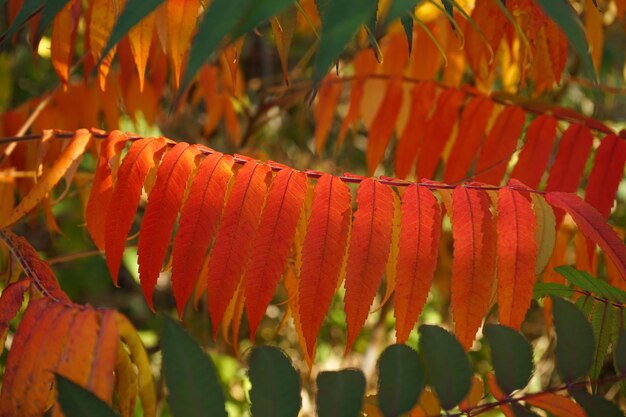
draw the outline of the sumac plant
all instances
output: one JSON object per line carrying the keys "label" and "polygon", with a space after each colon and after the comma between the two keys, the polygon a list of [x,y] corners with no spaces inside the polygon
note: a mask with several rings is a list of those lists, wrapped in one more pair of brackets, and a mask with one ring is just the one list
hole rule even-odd
{"label": "sumac plant", "polygon": [[358,0],[0,0],[3,11],[0,64],[0,225],[2,280],[0,330],[7,353],[1,359],[0,416],[277,416],[456,416],[500,412],[507,416],[620,416],[625,408],[626,336],[623,314],[626,303],[625,190],[626,132],[623,128],[624,56],[614,48],[624,42],[626,1],[512,0]]}

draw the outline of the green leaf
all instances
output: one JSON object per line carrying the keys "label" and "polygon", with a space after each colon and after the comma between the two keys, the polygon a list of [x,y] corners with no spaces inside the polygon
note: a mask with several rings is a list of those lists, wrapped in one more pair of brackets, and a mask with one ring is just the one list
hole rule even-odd
{"label": "green leaf", "polygon": [[624,413],[620,410],[618,406],[602,397],[589,394],[584,388],[576,387],[577,388],[570,389],[569,392],[585,411],[588,416],[617,417],[623,417]]}
{"label": "green leaf", "polygon": [[454,336],[439,326],[423,325],[419,329],[420,336],[419,343],[420,351],[423,357],[427,372],[429,384],[432,386],[444,409],[450,410],[463,400],[469,391],[471,384],[472,370],[468,359],[462,346]]}
{"label": "green leaf", "polygon": [[615,368],[619,375],[626,375],[626,329],[621,328],[617,337],[617,342],[614,347],[613,350]]}
{"label": "green leaf", "polygon": [[498,385],[507,394],[523,388],[527,385],[533,370],[533,363],[532,348],[524,336],[512,328],[504,326],[492,324],[486,324],[483,331],[491,347],[491,356]]}
{"label": "green leaf", "polygon": [[454,6],[452,1],[450,0],[441,0],[444,7],[449,16],[448,18],[450,21],[451,26],[454,33],[455,32],[456,34],[456,29],[453,19],[454,21]]}
{"label": "green leaf", "polygon": [[0,47],[4,46],[8,42],[9,42],[15,33],[44,5],[45,1],[43,0],[25,0],[23,4],[19,10],[14,20],[11,25],[5,33],[1,36],[0,41]]}
{"label": "green leaf", "polygon": [[211,360],[202,350],[193,338],[177,323],[172,319],[166,316],[164,322],[164,328],[162,341],[163,373],[169,393],[169,404],[173,415],[177,417],[210,416],[226,416],[224,395],[215,366]]}
{"label": "green leaf", "polygon": [[253,29],[260,24],[279,14],[289,6],[294,3],[295,0],[253,0],[243,16],[242,20],[230,36],[232,40],[235,40],[244,34]]}
{"label": "green leaf", "polygon": [[98,64],[105,58],[113,47],[122,40],[123,37],[137,24],[144,18],[157,8],[165,0],[128,0],[125,5],[123,10],[117,20],[105,47],[100,57]]}
{"label": "green leaf", "polygon": [[178,100],[201,67],[215,51],[226,35],[233,30],[245,11],[251,0],[213,0],[210,4],[205,13],[198,26],[196,34],[192,41],[188,60],[178,93]]}
{"label": "green leaf", "polygon": [[583,314],[585,318],[590,319],[591,314],[594,309],[596,302],[591,296],[581,296],[576,300],[575,304]]}
{"label": "green leaf", "polygon": [[512,409],[515,416],[518,417],[538,417],[538,415],[530,410],[523,406],[518,403],[512,402],[510,405]]}
{"label": "green leaf", "polygon": [[377,2],[373,0],[329,0],[320,11],[321,25],[320,41],[313,69],[313,80],[315,90],[324,77],[329,68],[338,57],[348,43],[357,32],[361,25],[367,21],[375,10],[377,6]]}
{"label": "green leaf", "polygon": [[90,391],[59,374],[55,374],[57,390],[58,390],[58,400],[62,410],[66,417],[119,417],[119,415],[107,404]]}
{"label": "green leaf", "polygon": [[425,380],[424,369],[417,352],[406,345],[395,344],[388,347],[380,356],[378,362],[379,379],[378,384],[378,395],[379,407],[385,417],[396,417],[411,410],[417,402],[424,387]]}
{"label": "green leaf", "polygon": [[318,389],[316,401],[318,417],[356,417],[360,416],[366,384],[365,378],[362,372],[356,369],[345,369],[340,371],[329,371],[321,372],[317,378],[317,387]]}
{"label": "green leaf", "polygon": [[571,288],[565,285],[557,283],[536,283],[533,289],[533,298],[538,299],[543,298],[548,296],[553,295],[568,297],[572,295],[575,291]]}
{"label": "green leaf", "polygon": [[556,367],[559,374],[565,382],[572,382],[586,375],[590,369],[592,364],[595,345],[594,336],[591,326],[584,316],[582,312],[571,303],[555,296],[551,297],[553,304],[553,312],[554,324],[557,336],[556,357]]}
{"label": "green leaf", "polygon": [[412,51],[413,41],[413,20],[412,16],[405,16],[401,17],[401,23],[403,27],[408,44],[408,48],[409,54],[410,55]]}
{"label": "green leaf", "polygon": [[287,356],[280,349],[270,346],[254,347],[249,358],[249,369],[248,374],[252,387],[250,392],[251,412],[254,417],[297,417],[301,406],[301,388],[299,376]]}
{"label": "green leaf", "polygon": [[597,75],[593,64],[585,34],[584,28],[574,9],[573,9],[568,0],[537,0],[537,3],[554,22],[562,29],[568,40],[580,57],[583,63],[583,66],[588,75],[593,81],[597,81]]}
{"label": "green leaf", "polygon": [[590,378],[592,381],[592,387],[594,395],[597,391],[597,380],[604,364],[613,332],[614,323],[617,316],[617,310],[611,305],[597,302],[592,316],[591,323],[595,339],[596,348],[592,367],[590,373]]}
{"label": "green leaf", "polygon": [[626,303],[626,292],[612,286],[605,281],[599,279],[592,276],[586,272],[578,270],[570,266],[560,266],[555,268],[554,270],[567,279],[571,283],[585,291],[614,302]]}
{"label": "green leaf", "polygon": [[43,9],[41,14],[41,18],[38,24],[35,37],[40,40],[44,32],[52,23],[57,14],[65,7],[69,0],[56,0],[54,1],[46,1],[44,4]]}

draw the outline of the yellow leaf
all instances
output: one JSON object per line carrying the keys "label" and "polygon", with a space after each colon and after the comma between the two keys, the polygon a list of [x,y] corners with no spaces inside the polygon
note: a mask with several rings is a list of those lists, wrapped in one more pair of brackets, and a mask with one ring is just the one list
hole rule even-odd
{"label": "yellow leaf", "polygon": [[82,156],[91,139],[91,134],[85,128],[77,131],[69,144],[50,169],[46,171],[36,184],[18,205],[4,222],[1,227],[8,227],[14,224],[30,211],[45,197],[72,166],[76,160]]}

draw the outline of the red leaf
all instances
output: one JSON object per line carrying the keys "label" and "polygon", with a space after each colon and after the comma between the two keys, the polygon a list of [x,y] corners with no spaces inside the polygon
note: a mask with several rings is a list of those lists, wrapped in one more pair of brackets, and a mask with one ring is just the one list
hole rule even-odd
{"label": "red leaf", "polygon": [[33,281],[38,291],[47,297],[55,301],[65,302],[69,303],[70,301],[67,295],[60,287],[57,279],[49,264],[40,258],[36,251],[25,238],[16,235],[7,229],[2,229],[0,232],[0,237],[8,247],[12,254],[19,263],[23,270],[25,275]]}
{"label": "red leaf", "polygon": [[507,106],[498,116],[482,147],[475,171],[474,180],[491,184],[500,184],[505,174],[508,163],[516,149],[516,145],[523,128],[525,120],[525,114],[523,110],[516,106]]}
{"label": "red leaf", "polygon": [[436,265],[439,245],[441,222],[441,210],[436,198],[426,187],[411,185],[404,192],[402,196],[402,211],[396,281],[395,300],[396,336],[398,343],[405,343],[422,310],[428,295]]}
{"label": "red leaf", "polygon": [[298,220],[303,207],[307,191],[307,179],[304,173],[289,168],[285,168],[277,173],[271,184],[259,227],[253,245],[254,251],[251,256],[246,274],[246,283],[245,292],[247,317],[250,329],[250,335],[252,342],[257,328],[271,300],[287,261],[291,245],[295,236]]}
{"label": "red leaf", "polygon": [[537,223],[530,201],[520,193],[505,186],[498,191],[497,222],[497,260],[498,302],[498,315],[500,323],[519,330],[532,299],[532,292],[536,277],[535,273],[537,260],[537,246],[535,238]]}
{"label": "red leaf", "polygon": [[585,193],[585,201],[596,208],[604,218],[608,218],[613,205],[618,186],[623,177],[624,169],[626,162],[626,140],[615,135],[608,135],[602,140],[600,145],[597,150],[591,172],[589,175]]}
{"label": "red leaf", "polygon": [[489,307],[495,275],[495,230],[490,209],[490,199],[484,191],[472,190],[457,186],[452,192],[453,200],[452,228],[454,244],[454,255],[452,267],[451,290],[451,305],[455,323],[455,332],[459,340],[466,350],[470,348],[483,319]]}
{"label": "red leaf", "polygon": [[129,138],[125,134],[119,131],[112,131],[101,145],[100,152],[98,159],[98,165],[96,169],[87,206],[85,215],[87,228],[96,246],[102,251],[105,249],[105,222],[113,190],[112,159],[121,152]]}
{"label": "red leaf", "polygon": [[146,300],[151,309],[154,310],[152,299],[152,294],[165,258],[178,213],[182,203],[189,176],[195,167],[195,158],[199,151],[195,147],[191,147],[186,143],[182,142],[177,144],[166,153],[158,170],[155,184],[150,193],[141,226],[137,249],[139,271],[139,275]]}
{"label": "red leaf", "polygon": [[30,286],[31,280],[27,278],[10,284],[4,288],[0,297],[0,340],[4,340],[4,337],[9,327],[9,323],[21,309],[24,299],[24,293]]}
{"label": "red leaf", "polygon": [[335,291],[346,248],[348,233],[348,226],[351,214],[351,197],[349,188],[337,177],[325,174],[319,178],[315,188],[310,219],[302,252],[302,266],[299,287],[299,303],[302,332],[306,341],[309,356],[313,357],[315,346],[316,337],[331,303]]}
{"label": "red leaf", "polygon": [[590,205],[574,194],[559,192],[551,192],[546,194],[545,198],[548,203],[553,206],[565,210],[573,218],[579,229],[585,236],[603,249],[606,255],[610,257],[619,271],[623,279],[626,280],[626,247],[623,242],[606,222],[600,213]]}
{"label": "red leaf", "polygon": [[145,179],[148,172],[157,162],[165,149],[165,140],[161,138],[147,138],[136,141],[132,144],[120,167],[118,174],[118,181],[113,191],[106,220],[105,235],[105,251],[107,264],[114,283],[117,285],[118,274],[127,236],[131,228],[140,199]]}
{"label": "red leaf", "polygon": [[541,394],[527,397],[526,402],[530,405],[540,408],[547,411],[556,417],[585,417],[587,414],[581,406],[577,404],[570,398],[569,398],[548,392]]}
{"label": "red leaf", "polygon": [[367,318],[368,313],[380,284],[389,254],[391,239],[394,210],[393,192],[391,188],[372,178],[367,178],[360,183],[356,195],[357,206],[352,227],[348,253],[345,286],[346,290],[344,299],[348,334],[346,352],[348,352]]}
{"label": "red leaf", "polygon": [[526,132],[524,146],[520,152],[518,161],[511,174],[511,178],[517,179],[531,188],[537,188],[548,165],[550,156],[552,152],[556,135],[557,120],[554,117],[546,115],[541,115],[533,120],[529,125]]}
{"label": "red leaf", "polygon": [[436,85],[432,82],[422,82],[414,86],[411,91],[411,105],[408,120],[400,138],[398,144],[395,159],[395,167],[396,175],[400,178],[405,178],[409,175],[411,170],[415,163],[419,147],[426,124],[427,119],[434,101],[436,93]]}
{"label": "red leaf", "polygon": [[267,190],[266,177],[271,169],[267,166],[250,159],[236,174],[234,184],[225,208],[210,257],[207,280],[209,310],[212,322],[214,336],[216,335],[224,313],[239,284],[252,248],[251,244],[258,226],[260,216]]}
{"label": "red leaf", "polygon": [[466,177],[473,161],[476,156],[493,110],[493,102],[489,97],[483,96],[478,96],[470,100],[463,111],[459,125],[459,132],[452,148],[445,167],[444,182],[451,183],[461,180]]}
{"label": "red leaf", "polygon": [[449,88],[440,93],[434,112],[428,121],[421,142],[417,162],[416,178],[427,178],[431,179],[434,175],[443,151],[447,142],[449,139],[458,116],[459,109],[465,97],[463,92],[454,88]]}
{"label": "red leaf", "polygon": [[189,195],[181,211],[178,230],[174,239],[172,253],[172,285],[178,311],[179,318],[193,290],[203,263],[207,251],[217,228],[222,211],[228,183],[233,175],[232,170],[233,160],[231,156],[215,153],[204,158],[200,163],[196,174],[192,182]]}

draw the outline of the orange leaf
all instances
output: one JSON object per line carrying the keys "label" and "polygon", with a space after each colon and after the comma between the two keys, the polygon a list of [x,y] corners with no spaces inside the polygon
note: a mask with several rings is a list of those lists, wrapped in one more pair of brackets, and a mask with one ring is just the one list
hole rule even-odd
{"label": "orange leaf", "polygon": [[290,48],[297,22],[297,10],[295,7],[291,7],[270,20],[271,26],[283,73],[283,77],[286,84],[289,84],[288,77],[289,68],[288,67],[288,56]]}
{"label": "orange leaf", "polygon": [[178,213],[182,203],[189,176],[195,167],[195,158],[198,154],[197,148],[191,147],[186,143],[180,142],[166,153],[161,164],[158,169],[156,182],[150,193],[141,226],[137,251],[138,259],[139,275],[146,300],[153,311],[152,294],[165,258]]}
{"label": "orange leaf", "polygon": [[585,236],[604,250],[605,254],[609,256],[619,271],[623,279],[626,280],[626,247],[623,242],[606,222],[600,213],[590,205],[574,194],[558,192],[549,192],[545,197],[547,202],[554,207],[557,207],[566,211],[575,221],[579,229]]}
{"label": "orange leaf", "polygon": [[379,164],[382,160],[394,130],[396,119],[400,111],[403,99],[403,83],[401,79],[393,79],[389,82],[385,96],[369,128],[367,149],[366,156],[367,167],[369,174],[373,174]]}
{"label": "orange leaf", "polygon": [[250,160],[237,172],[232,190],[225,207],[210,258],[207,277],[209,310],[212,322],[214,336],[216,335],[225,310],[234,294],[240,281],[248,259],[253,248],[251,244],[255,235],[259,222],[260,216],[267,190],[266,177],[270,170],[268,166]]}
{"label": "orange leaf", "polygon": [[524,146],[520,153],[518,161],[511,174],[511,178],[517,179],[531,188],[537,188],[548,165],[550,156],[552,153],[556,132],[557,123],[556,119],[548,115],[540,115],[531,122],[526,131]]}
{"label": "orange leaf", "polygon": [[128,32],[128,39],[137,70],[139,79],[139,88],[143,92],[146,65],[150,51],[156,18],[156,12],[151,12]]}
{"label": "orange leaf", "polygon": [[418,154],[416,175],[418,179],[425,178],[432,178],[439,163],[441,155],[452,132],[455,123],[458,117],[458,111],[465,97],[463,92],[453,88],[449,88],[440,93],[434,112],[428,121],[422,138]]}
{"label": "orange leaf", "polygon": [[360,110],[360,106],[364,91],[364,86],[367,76],[373,71],[377,64],[376,58],[369,48],[358,53],[354,59],[354,65],[355,77],[351,84],[350,93],[350,99],[348,111],[343,121],[338,137],[336,148],[340,147],[344,139],[348,129],[358,118]]}
{"label": "orange leaf", "polygon": [[118,274],[125,246],[126,239],[133,223],[136,211],[139,204],[144,182],[149,170],[157,163],[165,149],[165,140],[161,138],[146,138],[134,142],[131,146],[119,169],[118,176],[118,181],[113,190],[106,219],[105,236],[105,250],[107,265],[115,285],[117,285]]}
{"label": "orange leaf", "polygon": [[411,184],[404,192],[402,198],[402,213],[400,235],[395,303],[396,335],[398,343],[405,343],[422,310],[428,295],[437,261],[441,223],[441,212],[439,204],[431,191],[426,188]]}
{"label": "orange leaf", "polygon": [[91,135],[89,131],[85,129],[79,129],[76,133],[62,153],[38,181],[35,185],[21,201],[2,225],[3,228],[9,227],[15,223],[34,208],[52,189],[71,167],[77,159],[81,157],[91,140]]}
{"label": "orange leaf", "polygon": [[525,114],[523,110],[516,106],[507,106],[498,116],[481,149],[475,171],[474,179],[477,181],[498,185],[504,176],[509,162],[516,148],[517,142],[522,131],[525,121]]}
{"label": "orange leaf", "polygon": [[547,44],[551,62],[553,75],[556,82],[560,84],[561,75],[566,65],[568,53],[568,41],[566,36],[557,24],[550,19],[548,19],[545,27]]}
{"label": "orange leaf", "polygon": [[459,404],[459,408],[463,411],[468,411],[476,406],[483,397],[484,393],[484,385],[483,380],[478,376],[476,375],[472,377],[471,387],[469,392],[464,400]]}
{"label": "orange leaf", "polygon": [[485,96],[477,96],[468,102],[463,111],[459,125],[459,134],[455,141],[445,165],[444,181],[448,183],[452,183],[465,178],[473,161],[477,155],[480,144],[486,131],[487,125],[492,113],[494,105],[492,100]]}
{"label": "orange leaf", "polygon": [[181,211],[178,230],[174,239],[172,254],[172,285],[178,311],[180,318],[184,307],[192,292],[202,266],[203,259],[217,229],[218,223],[223,209],[227,186],[232,176],[232,170],[233,160],[231,156],[215,153],[204,158],[199,165],[197,172],[192,182],[189,195]]}
{"label": "orange leaf", "polygon": [[68,84],[69,70],[72,61],[76,36],[81,7],[81,1],[74,0],[69,2],[54,18],[50,44],[51,61],[55,71],[64,85]]}
{"label": "orange leaf", "polygon": [[299,310],[302,330],[307,346],[307,353],[310,357],[314,357],[316,337],[331,303],[336,287],[346,248],[348,233],[348,226],[351,215],[351,197],[349,188],[337,177],[325,174],[320,177],[317,183],[312,203],[312,208],[302,252],[302,266],[299,287]]}
{"label": "orange leaf", "polygon": [[500,324],[519,329],[532,300],[532,291],[536,277],[535,273],[537,260],[537,246],[535,238],[537,223],[530,201],[520,193],[505,186],[498,191],[497,220],[497,257],[498,306],[499,305],[498,315]]}
{"label": "orange leaf", "polygon": [[[83,386],[87,386],[91,372],[92,363],[97,359],[93,356],[98,354],[101,346],[97,345],[98,339],[98,328],[97,313],[93,308],[80,309],[73,319],[66,342],[64,344],[63,354],[56,367],[56,372]],[[109,372],[113,371],[113,362],[110,362]],[[117,337],[109,342],[117,342]],[[60,411],[60,406],[54,408]],[[111,343],[112,347],[117,345]]]}
{"label": "orange leaf", "polygon": [[[118,14],[120,5],[116,0],[94,0],[91,6],[91,13],[88,20],[89,30],[88,39],[92,57],[95,62],[98,62],[110,36]],[[106,84],[106,80],[116,49],[114,46],[100,64],[98,71],[100,89],[104,91]]]}
{"label": "orange leaf", "polygon": [[551,393],[545,393],[527,398],[524,400],[529,404],[547,411],[556,417],[584,417],[587,415],[583,409],[569,398]]}
{"label": "orange leaf", "polygon": [[399,139],[395,157],[395,173],[400,178],[405,178],[409,175],[411,170],[415,163],[420,143],[426,126],[426,122],[435,98],[436,92],[436,85],[432,82],[424,82],[416,84],[412,89],[410,97],[411,103],[408,120]]}
{"label": "orange leaf", "polygon": [[96,342],[95,354],[90,366],[90,373],[87,382],[86,387],[104,401],[111,403],[115,382],[116,375],[114,374],[118,348],[119,336],[115,321],[114,312],[110,310],[101,311],[100,318],[98,338]]}
{"label": "orange leaf", "polygon": [[380,284],[390,250],[394,209],[393,190],[389,187],[372,178],[366,178],[359,184],[356,197],[357,206],[352,227],[348,252],[345,287],[346,291],[344,299],[348,334],[346,352],[348,352],[367,318],[368,313]]}
{"label": "orange leaf", "polygon": [[261,218],[261,222],[252,246],[254,250],[250,258],[246,274],[246,284],[245,288],[246,302],[246,310],[250,331],[250,335],[252,342],[257,328],[271,300],[285,266],[296,231],[299,217],[303,207],[307,189],[307,179],[304,173],[289,168],[285,168],[277,173],[271,184]]}
{"label": "orange leaf", "polygon": [[342,89],[342,84],[338,77],[331,73],[323,80],[317,95],[317,103],[314,110],[315,128],[315,133],[314,140],[316,153],[321,154],[323,150],[335,116],[337,107]]}
{"label": "orange leaf", "polygon": [[204,65],[199,72],[198,77],[199,86],[202,92],[204,102],[207,114],[207,119],[205,123],[203,132],[207,137],[213,132],[220,122],[223,112],[223,101],[218,91],[217,67],[210,65]]}
{"label": "orange leaf", "polygon": [[126,144],[128,137],[123,133],[119,131],[112,131],[101,145],[97,168],[95,172],[85,215],[87,228],[96,246],[101,250],[105,250],[105,221],[111,198],[113,191],[113,183],[112,164],[120,161],[114,161]]}
{"label": "orange leaf", "polygon": [[168,50],[172,60],[173,65],[175,85],[178,89],[183,59],[190,45],[191,38],[195,27],[200,3],[199,0],[167,0],[166,4],[167,12],[167,32]]}
{"label": "orange leaf", "polygon": [[466,350],[470,348],[483,319],[489,307],[495,275],[495,230],[490,211],[490,199],[484,191],[472,190],[462,187],[458,187],[453,190],[453,201],[452,228],[454,243],[454,255],[452,267],[451,290],[452,294],[451,305],[455,323],[455,332],[457,337]]}
{"label": "orange leaf", "polygon": [[618,186],[623,177],[624,169],[626,162],[626,140],[612,134],[605,137],[601,142],[596,152],[592,170],[589,175],[587,185],[585,189],[585,201],[596,208],[604,218],[608,218],[613,205]]}
{"label": "orange leaf", "polygon": [[[7,363],[3,379],[2,392],[0,396],[0,412],[3,416],[34,415],[41,415],[51,405],[50,386],[53,381],[53,374],[49,371],[55,369],[64,352],[64,348],[74,317],[78,311],[59,303],[51,303],[39,309],[35,307],[45,302],[41,299],[30,303],[38,317],[35,322],[26,322],[26,316],[18,328],[7,358]],[[27,313],[32,308],[28,306]]]}

